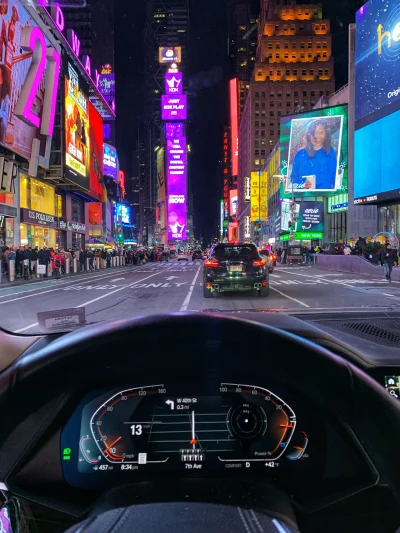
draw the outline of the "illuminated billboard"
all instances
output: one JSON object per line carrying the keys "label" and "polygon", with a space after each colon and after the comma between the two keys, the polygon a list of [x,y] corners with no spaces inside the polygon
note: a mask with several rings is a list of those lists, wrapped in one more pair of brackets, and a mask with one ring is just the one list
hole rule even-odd
{"label": "illuminated billboard", "polygon": [[181,63],[182,57],[182,51],[181,47],[177,46],[179,47],[159,47],[159,63]]}
{"label": "illuminated billboard", "polygon": [[400,110],[355,131],[354,138],[354,204],[361,204],[376,203],[380,201],[395,199],[399,199],[399,181],[400,153],[397,133],[400,122]]}
{"label": "illuminated billboard", "polygon": [[168,95],[182,94],[182,72],[166,72],[164,80],[165,86],[165,93]]}
{"label": "illuminated billboard", "polygon": [[98,201],[103,201],[103,119],[93,105],[89,101],[90,140],[90,187],[91,195],[95,197]]}
{"label": "illuminated billboard", "polygon": [[99,77],[99,82],[98,86],[99,90],[107,102],[111,105],[115,100],[115,74],[113,73],[111,65],[104,65],[102,68],[101,73]]}
{"label": "illuminated billboard", "polygon": [[115,204],[114,205],[114,210],[115,222],[118,223],[126,224],[130,224],[131,218],[131,210],[130,206],[121,203],[117,203]]}
{"label": "illuminated billboard", "polygon": [[[295,231],[324,232],[324,202],[312,201],[307,201],[295,204],[294,211],[292,214],[292,201],[289,199],[283,199],[281,206],[281,231],[288,231],[290,230]],[[291,227],[289,227],[289,222],[292,222]],[[293,220],[293,213],[295,216],[295,220]]]}
{"label": "illuminated billboard", "polygon": [[[24,2],[13,0],[13,2],[4,1],[0,2],[1,26],[0,83],[0,144],[28,159],[31,159],[32,143],[34,139],[40,140],[40,135],[52,136],[53,132],[56,101],[60,69],[60,54],[51,47],[43,31],[37,27],[31,17],[23,7]],[[45,157],[45,143],[42,142],[38,156]],[[44,164],[45,159],[39,159],[39,164]]]}
{"label": "illuminated billboard", "polygon": [[293,188],[296,194],[308,195],[347,192],[348,150],[347,125],[347,105],[341,105],[314,110],[298,115],[292,115],[281,118],[280,156],[281,174],[285,179],[284,189],[286,194],[291,194]]}
{"label": "illuminated billboard", "polygon": [[356,121],[390,104],[391,105],[400,100],[400,12],[398,0],[370,0],[358,10],[356,17],[356,80],[355,89],[356,93],[355,114]]}
{"label": "illuminated billboard", "polygon": [[260,177],[258,172],[251,172],[250,189],[251,202],[250,209],[250,218],[252,222],[259,220],[260,214]]}
{"label": "illuminated billboard", "polygon": [[232,176],[238,176],[238,106],[237,83],[237,79],[230,79],[230,116],[231,138],[231,164]]}
{"label": "illuminated billboard", "polygon": [[166,123],[165,126],[165,135],[166,139],[171,139],[178,138],[184,136],[184,123],[176,122],[172,122],[170,123]]}
{"label": "illuminated billboard", "polygon": [[168,240],[173,241],[181,241],[186,240],[187,208],[186,203],[186,137],[183,137],[167,140],[167,181],[168,203]]}
{"label": "illuminated billboard", "polygon": [[103,155],[104,175],[109,176],[117,180],[118,178],[118,158],[116,150],[114,147],[104,142],[103,149]]}
{"label": "illuminated billboard", "polygon": [[90,189],[89,177],[90,171],[90,143],[89,130],[88,99],[82,88],[83,79],[68,61],[67,75],[65,78],[65,145],[66,149],[65,158],[65,164],[68,169],[68,177],[74,182],[88,190]]}
{"label": "illuminated billboard", "polygon": [[161,100],[161,117],[163,121],[180,120],[186,120],[187,116],[187,98],[185,94],[172,96],[170,95],[162,95]]}
{"label": "illuminated billboard", "polygon": [[236,217],[238,213],[238,190],[236,189],[231,189],[229,192],[229,197],[230,203],[229,201],[230,216],[232,217]]}

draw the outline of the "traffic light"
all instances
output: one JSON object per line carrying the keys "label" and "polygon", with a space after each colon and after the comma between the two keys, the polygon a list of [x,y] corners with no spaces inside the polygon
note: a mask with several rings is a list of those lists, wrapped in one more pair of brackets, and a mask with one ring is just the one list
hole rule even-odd
{"label": "traffic light", "polygon": [[288,228],[290,229],[292,227],[292,223],[290,220],[288,223]]}

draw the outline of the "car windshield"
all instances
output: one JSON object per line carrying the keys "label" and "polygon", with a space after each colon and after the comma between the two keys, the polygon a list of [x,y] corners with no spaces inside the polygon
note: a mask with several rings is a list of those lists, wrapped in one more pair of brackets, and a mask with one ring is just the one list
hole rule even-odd
{"label": "car windshield", "polygon": [[[341,316],[348,310],[397,309],[400,304],[400,270],[399,265],[400,203],[395,173],[383,169],[398,168],[395,135],[385,141],[385,159],[375,145],[379,131],[396,131],[397,117],[390,105],[400,96],[376,85],[386,80],[388,88],[399,85],[364,47],[362,34],[349,48],[346,35],[362,2],[351,0],[339,16],[330,1],[294,9],[295,2],[256,0],[226,0],[194,2],[187,0],[69,0],[64,2],[33,0],[1,0],[2,49],[0,60],[0,263],[0,328],[20,334],[61,333],[89,324],[171,312],[290,312],[333,311]],[[47,54],[34,54],[23,36],[30,28]],[[221,260],[243,263],[229,266],[215,278],[212,271]],[[356,65],[358,76],[347,85],[347,63]],[[375,17],[372,7],[360,19],[361,28]],[[390,46],[390,36],[382,41],[382,59]],[[373,87],[365,76],[374,71]],[[395,54],[390,64],[398,72]],[[357,55],[347,60],[348,49]]]}

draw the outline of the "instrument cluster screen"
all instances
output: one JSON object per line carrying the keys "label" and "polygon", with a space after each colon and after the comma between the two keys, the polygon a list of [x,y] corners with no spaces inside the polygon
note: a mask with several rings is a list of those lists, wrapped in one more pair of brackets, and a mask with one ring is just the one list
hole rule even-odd
{"label": "instrument cluster screen", "polygon": [[298,426],[295,410],[279,396],[263,387],[241,384],[221,383],[213,395],[179,395],[161,384],[110,391],[82,401],[63,431],[61,442],[61,459],[65,476],[69,480],[73,472],[92,476],[115,475],[122,476],[129,472],[133,475],[178,471],[190,473],[203,473],[208,470],[256,470],[277,469],[284,463],[294,462],[309,458],[309,437],[304,428]]}

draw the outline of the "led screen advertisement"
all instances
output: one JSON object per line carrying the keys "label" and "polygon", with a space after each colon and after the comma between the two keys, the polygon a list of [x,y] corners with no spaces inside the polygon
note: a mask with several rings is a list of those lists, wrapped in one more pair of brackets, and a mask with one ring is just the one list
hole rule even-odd
{"label": "led screen advertisement", "polygon": [[229,192],[229,200],[230,207],[229,205],[230,215],[231,217],[235,217],[237,216],[238,204],[238,190],[236,189],[231,189]]}
{"label": "led screen advertisement", "polygon": [[159,47],[159,63],[180,63],[182,59],[182,48],[178,46],[179,47]]}
{"label": "led screen advertisement", "polygon": [[355,119],[357,121],[389,104],[393,104],[400,99],[400,5],[398,0],[370,0],[357,12],[356,19],[356,81],[355,88],[356,92]]}
{"label": "led screen advertisement", "polygon": [[[49,42],[43,33],[35,24],[31,17],[22,6],[23,1],[1,1],[0,10],[1,37],[0,56],[0,144],[28,159],[31,157],[32,141],[40,138],[40,134],[51,136],[53,132],[55,107],[60,68],[60,56],[58,52],[48,48]],[[45,146],[43,142],[40,148],[40,155],[45,157]],[[38,51],[34,56],[33,50]]]}
{"label": "led screen advertisement", "polygon": [[161,117],[163,121],[180,120],[187,120],[187,98],[185,94],[172,96],[168,95],[162,95],[161,100]]}
{"label": "led screen advertisement", "polygon": [[116,180],[118,179],[118,158],[116,150],[114,147],[104,142],[103,149],[103,155],[104,175],[109,176]]}
{"label": "led screen advertisement", "polygon": [[168,202],[168,241],[181,241],[186,240],[186,218],[187,214],[186,201],[186,137],[181,137],[167,141],[167,180]]}
{"label": "led screen advertisement", "polygon": [[347,106],[335,106],[315,110],[299,115],[292,115],[281,118],[280,158],[281,168],[281,173],[284,177],[284,193],[291,196],[293,187],[295,194],[309,195],[347,192],[348,174],[348,165]]}
{"label": "led screen advertisement", "polygon": [[165,94],[170,95],[178,94],[182,94],[182,72],[166,72],[164,80],[165,84]]}
{"label": "led screen advertisement", "polygon": [[115,98],[115,75],[110,64],[102,66],[101,73],[99,77],[99,83],[98,87],[101,93],[105,99],[110,105],[114,102]]}
{"label": "led screen advertisement", "polygon": [[99,201],[103,201],[103,119],[93,105],[89,101],[90,140],[90,147],[91,151],[90,158],[90,191],[92,195],[96,197]]}
{"label": "led screen advertisement", "polygon": [[131,210],[130,206],[121,203],[118,203],[114,204],[114,211],[115,223],[126,224],[130,224],[131,218]]}
{"label": "led screen advertisement", "polygon": [[[295,231],[324,232],[324,203],[316,201],[317,202],[307,201],[295,204],[292,215],[292,201],[288,199],[283,199],[281,206],[281,231],[287,231],[291,230]],[[293,224],[289,227],[290,220]]]}
{"label": "led screen advertisement", "polygon": [[375,203],[386,200],[399,199],[400,195],[400,182],[399,178],[400,156],[398,133],[400,121],[400,110],[355,131],[354,138],[355,153],[354,158],[354,204],[360,204]]}
{"label": "led screen advertisement", "polygon": [[90,187],[89,179],[90,171],[90,146],[88,106],[88,100],[86,94],[83,79],[78,73],[72,65],[68,61],[65,82],[65,140],[66,146],[65,163],[68,170],[68,177],[75,183],[88,190]]}

